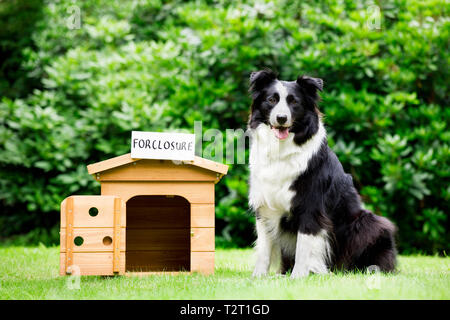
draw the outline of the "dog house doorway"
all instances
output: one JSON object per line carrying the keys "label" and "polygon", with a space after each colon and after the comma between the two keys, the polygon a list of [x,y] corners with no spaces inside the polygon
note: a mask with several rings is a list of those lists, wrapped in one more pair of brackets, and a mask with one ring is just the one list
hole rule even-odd
{"label": "dog house doorway", "polygon": [[187,271],[190,271],[190,204],[185,198],[178,196],[155,196],[144,195],[133,197],[126,202],[126,271],[133,272]]}

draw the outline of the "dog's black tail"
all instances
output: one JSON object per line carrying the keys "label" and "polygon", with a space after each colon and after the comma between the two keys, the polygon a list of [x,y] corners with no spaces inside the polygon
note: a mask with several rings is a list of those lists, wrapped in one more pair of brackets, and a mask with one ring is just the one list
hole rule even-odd
{"label": "dog's black tail", "polygon": [[355,270],[365,270],[370,266],[375,266],[384,272],[390,272],[395,270],[396,262],[396,255],[395,238],[396,228],[393,223],[384,217],[378,216],[366,210],[362,210],[360,215],[347,226],[344,237],[345,241],[344,256],[343,258],[346,269]]}

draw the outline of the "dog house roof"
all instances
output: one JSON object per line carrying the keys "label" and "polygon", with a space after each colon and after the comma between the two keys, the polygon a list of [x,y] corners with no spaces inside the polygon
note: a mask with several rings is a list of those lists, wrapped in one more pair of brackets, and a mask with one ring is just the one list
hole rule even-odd
{"label": "dog house roof", "polygon": [[[118,167],[145,159],[135,159],[131,158],[131,154],[129,153],[123,155],[89,165],[87,167],[89,174],[95,174]],[[228,166],[223,164],[206,159],[199,157],[195,156],[194,160],[189,160],[179,161],[182,163],[191,165],[215,172],[221,175],[225,175],[228,170]]]}

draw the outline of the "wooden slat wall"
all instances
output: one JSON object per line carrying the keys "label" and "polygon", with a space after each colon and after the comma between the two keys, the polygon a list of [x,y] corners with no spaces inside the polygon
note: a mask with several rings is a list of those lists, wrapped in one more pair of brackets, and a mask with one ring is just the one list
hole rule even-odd
{"label": "wooden slat wall", "polygon": [[[73,255],[74,265],[79,266],[81,275],[114,275],[113,268],[113,251],[109,252],[98,252],[94,253],[90,252],[74,252]],[[66,275],[65,253],[60,253],[60,275]],[[125,252],[120,252],[120,262],[119,266],[120,274],[125,274]]]}
{"label": "wooden slat wall", "polygon": [[189,224],[189,207],[180,207],[176,210],[173,210],[177,207],[163,207],[159,206],[150,208],[144,207],[131,207],[127,208],[133,212],[127,217],[128,228],[133,229],[138,229],[140,228],[145,229],[152,228],[156,229],[159,228],[163,229],[176,228],[188,228]]}
{"label": "wooden slat wall", "polygon": [[[71,196],[63,201],[61,205],[60,254],[61,258],[60,267],[60,271],[61,275],[66,274],[67,267],[72,264],[68,260],[73,261],[73,265],[79,266],[82,275],[109,275],[113,274],[113,257],[115,236],[114,235],[114,208],[120,209],[121,212],[125,212],[125,203],[115,196]],[[116,217],[118,225],[117,231],[120,233],[119,240],[119,248],[117,252],[118,262],[116,266],[116,271],[122,275],[125,271],[125,241],[126,237],[125,218],[125,214]],[[67,220],[66,211],[73,207],[73,217],[73,221]],[[92,206],[98,209],[98,214],[93,217],[89,215],[89,210]],[[75,245],[74,239],[79,236],[83,238],[83,244],[79,246]],[[111,245],[106,245],[102,242],[105,237],[110,237],[112,241]],[[67,237],[67,225],[72,225],[71,237]]]}
{"label": "wooden slat wall", "polygon": [[185,250],[190,251],[189,236],[189,228],[165,229],[148,229],[128,229],[128,234],[126,246],[128,251],[135,251],[139,250],[146,251],[150,250],[155,251]]}
{"label": "wooden slat wall", "polygon": [[[103,245],[103,239],[108,236],[114,239],[114,228],[74,228],[73,233],[74,236],[73,239],[78,236],[82,237],[84,241],[82,245],[80,246],[73,244],[73,252],[113,252],[113,244],[107,245]],[[60,232],[60,252],[66,252],[66,230],[64,227]],[[126,229],[121,227],[120,247],[120,251],[125,251],[125,239]]]}
{"label": "wooden slat wall", "polygon": [[[171,182],[157,181],[149,183],[143,182],[132,182],[126,181],[122,182],[106,181],[102,181],[101,188],[102,195],[115,195],[119,196],[125,201],[137,195],[176,195],[181,196],[188,200],[191,205],[191,222],[193,228],[214,228],[214,182],[193,182],[181,181],[175,183]],[[215,232],[212,230],[207,231],[207,236],[200,237],[207,243],[203,244],[199,238],[195,238],[195,229],[194,232],[194,237],[191,237],[191,249],[190,270],[193,272],[199,272],[209,274],[214,273],[214,239],[211,235]],[[132,265],[139,264],[140,262],[127,259],[127,264]],[[127,210],[127,219],[129,224],[133,220]],[[158,217],[154,217],[153,225],[157,225],[157,220],[163,223]],[[127,202],[127,208],[131,205]],[[178,224],[179,227],[185,224]],[[198,236],[203,235],[197,232]]]}
{"label": "wooden slat wall", "polygon": [[179,182],[175,183],[171,182],[131,182],[127,181],[123,182],[117,182],[113,181],[109,182],[104,181],[101,185],[101,195],[114,195],[120,197],[125,203],[131,198],[140,195],[172,195],[184,197],[186,199],[192,204],[214,204],[214,183],[210,182]]}
{"label": "wooden slat wall", "polygon": [[215,243],[214,239],[215,235],[215,228],[191,228],[191,251],[214,251],[215,249]]}
{"label": "wooden slat wall", "polygon": [[214,262],[215,240],[215,222],[214,224],[215,216],[215,207],[213,202],[209,204],[191,204],[191,211],[191,271],[206,274],[210,274],[214,273]]}
{"label": "wooden slat wall", "polygon": [[208,227],[215,228],[215,207],[213,203],[208,204],[191,204],[191,227]]}
{"label": "wooden slat wall", "polygon": [[151,272],[174,271],[189,271],[190,251],[188,250],[180,250],[176,251],[172,250],[168,251],[144,251],[141,250],[137,251],[126,251],[127,264],[126,268],[127,272]]}
{"label": "wooden slat wall", "polygon": [[[73,196],[64,200],[61,205],[61,226],[66,227],[66,218],[65,209],[67,200],[71,198],[74,199],[74,212],[77,212],[74,216],[74,227],[114,227],[114,199],[117,198],[113,195],[107,196],[91,196]],[[93,217],[89,215],[89,209],[93,207],[97,208],[98,212],[97,216]],[[125,228],[126,222],[125,214],[121,216],[121,226]],[[125,212],[125,202],[122,202],[122,211]]]}
{"label": "wooden slat wall", "polygon": [[199,272],[203,274],[213,274],[214,272],[214,258],[215,252],[191,252],[191,271],[195,272]]}

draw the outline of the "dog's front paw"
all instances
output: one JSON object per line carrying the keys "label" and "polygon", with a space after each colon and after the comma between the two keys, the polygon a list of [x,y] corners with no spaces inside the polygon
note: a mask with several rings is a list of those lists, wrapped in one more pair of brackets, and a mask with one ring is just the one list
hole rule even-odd
{"label": "dog's front paw", "polygon": [[296,269],[294,265],[294,269],[292,271],[291,275],[291,279],[293,279],[305,277],[309,275],[311,273],[318,274],[322,274],[322,275],[330,273],[328,269],[324,267],[322,268],[313,268],[305,266],[304,266],[297,268]]}
{"label": "dog's front paw", "polygon": [[309,269],[305,268],[294,268],[292,271],[290,278],[292,279],[296,279],[305,277],[309,275]]}
{"label": "dog's front paw", "polygon": [[268,272],[266,272],[268,271],[262,268],[255,268],[253,272],[252,277],[256,278],[266,276]]}

